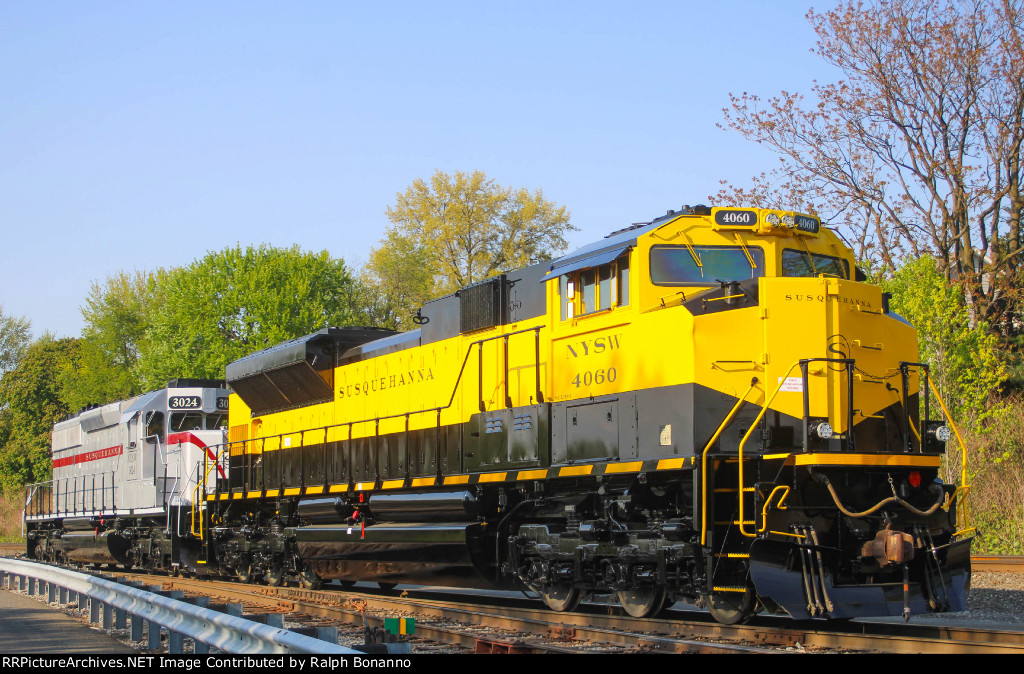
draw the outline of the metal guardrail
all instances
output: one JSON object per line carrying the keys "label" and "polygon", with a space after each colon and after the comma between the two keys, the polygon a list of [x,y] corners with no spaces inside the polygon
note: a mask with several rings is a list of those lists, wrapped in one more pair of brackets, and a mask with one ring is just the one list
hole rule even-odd
{"label": "metal guardrail", "polygon": [[148,624],[148,647],[152,650],[159,648],[161,631],[166,630],[169,636],[169,652],[180,653],[185,638],[193,639],[196,653],[206,653],[210,647],[229,654],[364,654],[359,651],[337,645],[337,631],[333,632],[334,643],[296,633],[279,626],[266,625],[185,602],[178,599],[105,579],[56,567],[10,558],[0,558],[0,576],[6,575],[10,583],[17,583],[19,589],[27,589],[30,595],[45,591],[50,602],[69,599],[81,603],[83,598],[89,598],[91,622],[99,622],[102,614],[103,628],[126,627],[127,616],[131,615],[131,637],[134,642],[143,639],[143,623]]}

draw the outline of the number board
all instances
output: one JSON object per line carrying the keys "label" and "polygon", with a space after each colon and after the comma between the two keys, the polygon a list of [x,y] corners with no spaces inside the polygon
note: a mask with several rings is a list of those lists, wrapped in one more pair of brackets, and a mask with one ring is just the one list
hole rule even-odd
{"label": "number board", "polygon": [[229,399],[226,397],[218,397],[216,400],[216,410],[228,410],[229,406]]}
{"label": "number board", "polygon": [[717,225],[732,226],[743,226],[752,227],[757,224],[758,217],[756,212],[748,210],[740,210],[730,209],[728,210],[718,210],[715,214],[715,221]]}
{"label": "number board", "polygon": [[795,222],[796,228],[802,231],[813,233],[818,233],[820,225],[819,220],[810,217],[799,215],[795,215]]}
{"label": "number board", "polygon": [[202,409],[202,398],[199,396],[171,396],[168,400],[168,408],[174,410],[181,410]]}

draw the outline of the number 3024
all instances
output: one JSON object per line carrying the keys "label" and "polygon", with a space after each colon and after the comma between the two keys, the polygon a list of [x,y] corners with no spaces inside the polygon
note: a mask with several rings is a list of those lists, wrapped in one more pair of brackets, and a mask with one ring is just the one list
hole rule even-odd
{"label": "number 3024", "polygon": [[596,370],[580,373],[570,382],[576,387],[585,386],[589,386],[593,384],[602,384],[606,382],[615,382],[617,375],[615,367],[606,368],[601,368]]}

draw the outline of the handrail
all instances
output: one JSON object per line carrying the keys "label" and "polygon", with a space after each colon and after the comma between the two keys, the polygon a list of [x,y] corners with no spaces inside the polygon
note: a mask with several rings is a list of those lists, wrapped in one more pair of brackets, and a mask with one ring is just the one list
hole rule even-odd
{"label": "handrail", "polygon": [[[942,398],[938,391],[937,387],[931,384],[931,390],[934,392],[947,421],[953,430],[961,449],[961,486],[968,487],[967,482],[967,453],[966,446],[959,431]],[[966,507],[966,499],[967,493],[965,492],[964,497],[959,505],[961,509],[962,524],[965,529],[969,529],[968,524],[968,513]],[[925,369],[925,374],[926,382],[931,383],[931,378],[929,372]],[[927,388],[925,394],[927,397]]]}
{"label": "handrail", "polygon": [[761,514],[762,520],[761,526],[757,529],[757,533],[764,533],[767,529],[767,514],[773,498],[777,493],[781,493],[775,508],[779,510],[784,510],[789,509],[783,504],[791,491],[789,485],[776,485],[773,489],[765,501]]}
{"label": "handrail", "polygon": [[[217,470],[220,464],[221,452],[213,452],[214,447],[222,446],[227,450],[232,443],[228,442],[221,445],[208,446],[211,452],[203,452],[202,471],[199,464],[195,464],[195,480],[196,484],[192,494],[192,502],[190,512],[191,519],[190,526],[192,534],[203,540],[203,524],[202,517],[199,518],[199,530],[197,534],[195,525],[197,509],[201,510],[205,508],[205,498],[207,494],[207,487],[210,474]],[[213,462],[209,460],[209,453],[213,453]],[[180,517],[180,506],[179,508],[179,519]]]}
{"label": "handrail", "polygon": [[[348,427],[350,440],[353,426],[357,424],[376,422],[403,417],[409,417],[416,414],[439,413],[443,410],[451,408],[462,381],[468,360],[476,346],[482,351],[484,343],[501,339],[507,340],[511,336],[535,331],[538,335],[545,325],[538,325],[506,333],[498,334],[471,342],[467,345],[465,355],[448,401],[445,405],[344,422],[323,426],[319,426],[288,432],[289,435],[297,433],[303,434],[310,432],[322,430],[326,432],[330,429],[339,429]],[[226,450],[239,441],[229,442],[208,446],[217,455]],[[533,367],[537,370],[538,402],[541,401],[542,392],[539,386],[539,370],[541,364],[539,358],[539,348],[534,349],[538,357]],[[242,443],[264,441],[282,434],[277,434],[245,439]],[[479,403],[482,409],[484,405],[482,398],[482,368],[478,374],[480,381],[478,385]],[[243,443],[243,455],[247,454]],[[438,470],[441,462],[438,462]]]}
{"label": "handrail", "polygon": [[[207,468],[204,475],[200,479],[200,467],[198,463],[195,465],[194,472],[196,485],[193,490],[192,496],[190,529],[193,536],[197,536],[201,541],[204,540],[203,529],[203,518],[199,516],[199,528],[197,532],[196,528],[196,515],[197,511],[202,509],[200,503],[200,489],[203,489],[203,495],[205,498],[205,486],[210,472]],[[204,465],[207,460],[206,453],[204,451]],[[214,463],[214,468],[216,467],[216,463]]]}
{"label": "handrail", "polygon": [[[924,375],[924,385],[923,389],[924,403],[924,419],[926,424],[929,420],[929,402],[928,391],[933,392],[947,422],[954,432],[961,450],[961,466],[960,487],[954,492],[954,496],[959,492],[961,488],[965,488],[964,497],[958,504],[960,517],[965,531],[973,530],[968,524],[968,515],[966,497],[970,490],[968,483],[967,464],[967,450],[961,434],[941,395],[930,374],[930,369],[927,363],[907,362],[901,362],[900,366],[903,382],[905,415],[909,415],[909,407],[906,401],[909,369],[913,366],[919,369]],[[924,452],[925,441],[920,432],[908,420],[908,425],[918,440]]]}
{"label": "handrail", "polygon": [[[815,360],[834,360],[849,363],[849,359],[800,359],[788,368],[784,376],[779,379],[779,384],[772,396],[767,400],[741,440],[738,449],[738,474],[739,498],[738,527],[742,536],[755,539],[759,532],[747,532],[742,488],[744,483],[744,446],[781,390],[793,369],[799,365],[803,373],[804,417],[805,427],[808,419],[807,401],[809,385],[806,369],[808,363]],[[931,384],[931,388],[939,402],[946,419],[952,427],[961,446],[962,464],[961,485],[966,485],[967,478],[966,463],[966,449],[961,436],[935,386]],[[931,380],[927,367],[923,367],[926,383],[924,393],[926,399]],[[846,433],[852,442],[853,436],[853,416],[851,412]],[[961,503],[961,515],[965,524],[967,520],[966,503]],[[852,395],[852,379],[848,384],[850,398],[848,405],[852,411],[853,406]],[[917,363],[901,363],[901,369],[909,365],[922,365]],[[805,428],[805,450],[807,438],[807,429]],[[906,398],[904,399],[905,411],[907,408]],[[785,496],[779,502],[780,507]],[[702,529],[702,545],[704,533]],[[763,533],[763,526],[759,531]]]}
{"label": "handrail", "polygon": [[[170,492],[165,492],[163,495],[166,500],[166,508],[167,512],[166,521],[165,533],[170,534],[171,531],[170,524],[171,501],[173,500],[173,494],[177,493],[179,477],[176,475]],[[176,522],[176,532],[180,530],[180,522]],[[180,509],[180,495],[179,497],[179,511]]]}
{"label": "handrail", "polygon": [[[707,500],[707,457],[710,450],[720,435],[731,421],[738,410],[745,401],[751,390],[755,387],[758,382],[758,378],[754,376],[749,387],[739,399],[730,411],[706,445],[702,453],[701,476],[702,481],[701,490],[702,503],[701,506],[701,545],[706,545],[706,533],[707,529],[706,522]],[[740,497],[742,501],[742,493]]]}
{"label": "handrail", "polygon": [[[780,379],[775,391],[765,403],[739,444],[738,449],[738,485],[741,490],[744,483],[744,461],[743,452],[745,444],[764,416],[777,395],[781,391],[793,369],[801,364],[802,359],[794,362]],[[748,533],[745,528],[744,501],[742,491],[740,491],[738,501],[739,501],[738,526],[742,536],[750,538],[757,538],[757,533]],[[810,385],[805,381],[805,387]]]}

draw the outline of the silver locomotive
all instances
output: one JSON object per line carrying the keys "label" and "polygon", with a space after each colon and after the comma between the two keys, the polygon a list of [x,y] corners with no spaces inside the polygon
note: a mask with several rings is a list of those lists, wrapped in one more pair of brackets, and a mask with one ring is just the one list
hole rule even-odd
{"label": "silver locomotive", "polygon": [[222,380],[177,379],[160,389],[126,400],[88,409],[55,425],[52,439],[53,479],[26,487],[25,528],[29,556],[45,561],[119,565],[173,571],[182,566],[194,567],[202,553],[193,531],[199,526],[193,506],[214,491],[217,481],[227,479],[227,461],[217,460],[211,448],[226,442],[228,390]]}

